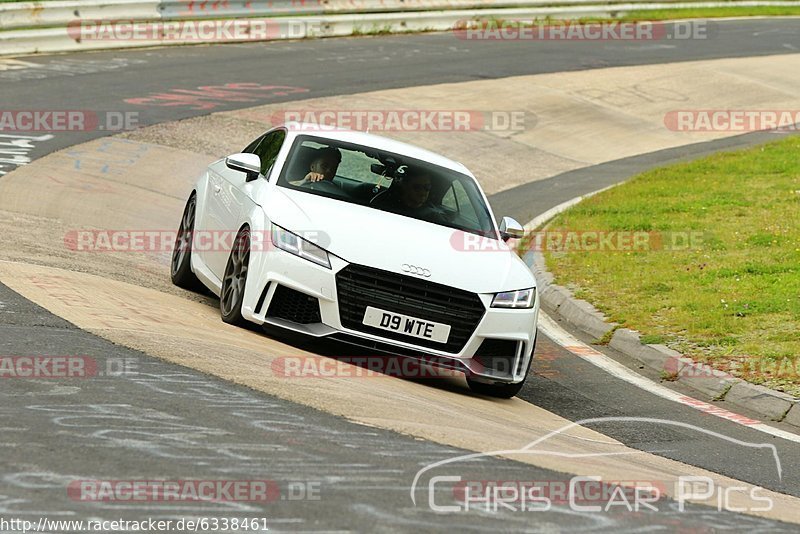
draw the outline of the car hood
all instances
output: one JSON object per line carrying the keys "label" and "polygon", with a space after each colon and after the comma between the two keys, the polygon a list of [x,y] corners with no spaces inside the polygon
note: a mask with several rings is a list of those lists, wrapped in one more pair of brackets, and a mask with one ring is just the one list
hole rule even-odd
{"label": "car hood", "polygon": [[535,285],[534,277],[523,261],[501,241],[485,238],[437,225],[355,204],[276,186],[263,204],[266,212],[273,223],[309,239],[347,262],[369,266],[405,275],[403,265],[429,270],[430,276],[423,279],[477,293],[490,293],[528,288]]}

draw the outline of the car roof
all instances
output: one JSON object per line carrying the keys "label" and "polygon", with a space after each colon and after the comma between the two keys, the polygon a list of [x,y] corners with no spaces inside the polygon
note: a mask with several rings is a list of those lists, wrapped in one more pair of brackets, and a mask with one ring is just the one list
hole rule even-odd
{"label": "car roof", "polygon": [[303,123],[287,123],[282,126],[292,138],[302,135],[306,135],[336,141],[341,141],[370,147],[410,157],[438,165],[467,175],[475,179],[474,175],[462,164],[434,152],[429,151],[410,144],[365,132],[321,126],[317,124]]}

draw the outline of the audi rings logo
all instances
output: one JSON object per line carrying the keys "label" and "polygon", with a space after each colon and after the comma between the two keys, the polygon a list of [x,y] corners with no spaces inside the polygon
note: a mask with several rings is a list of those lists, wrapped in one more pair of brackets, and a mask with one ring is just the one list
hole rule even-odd
{"label": "audi rings logo", "polygon": [[401,268],[403,271],[412,274],[425,277],[430,277],[431,273],[428,269],[407,264],[403,264]]}

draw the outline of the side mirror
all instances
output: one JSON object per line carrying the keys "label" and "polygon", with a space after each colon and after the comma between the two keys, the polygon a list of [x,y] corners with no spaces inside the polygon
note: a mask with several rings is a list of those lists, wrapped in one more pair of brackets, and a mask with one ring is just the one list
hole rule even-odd
{"label": "side mirror", "polygon": [[261,161],[259,155],[248,153],[239,153],[226,157],[225,162],[227,167],[233,170],[245,173],[247,182],[254,180],[259,176],[261,168]]}
{"label": "side mirror", "polygon": [[523,226],[513,218],[509,217],[503,217],[499,228],[501,237],[503,241],[507,241],[512,238],[517,239],[524,237],[525,232]]}

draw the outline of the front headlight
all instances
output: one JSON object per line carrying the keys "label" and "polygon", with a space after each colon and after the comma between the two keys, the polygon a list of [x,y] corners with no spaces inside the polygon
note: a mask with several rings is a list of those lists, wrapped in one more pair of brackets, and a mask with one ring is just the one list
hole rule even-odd
{"label": "front headlight", "polygon": [[497,293],[492,302],[491,307],[496,308],[532,308],[535,302],[536,288],[530,288],[522,290]]}
{"label": "front headlight", "polygon": [[325,250],[302,238],[284,229],[273,224],[272,227],[271,237],[273,245],[280,249],[330,269],[331,267],[328,254]]}

